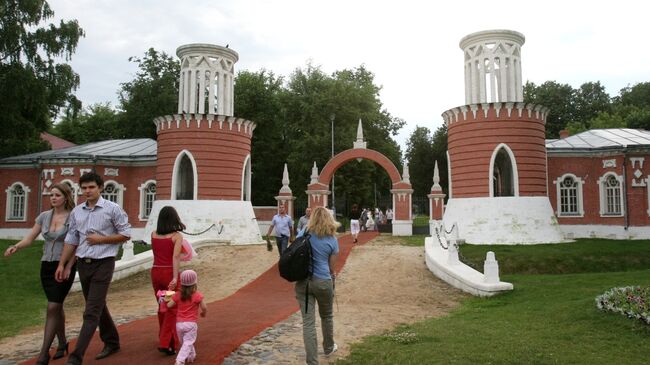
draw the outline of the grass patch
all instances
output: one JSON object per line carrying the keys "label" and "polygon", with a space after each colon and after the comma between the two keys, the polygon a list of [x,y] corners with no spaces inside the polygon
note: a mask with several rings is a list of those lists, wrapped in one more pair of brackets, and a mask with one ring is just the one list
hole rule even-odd
{"label": "grass patch", "polygon": [[482,270],[484,260],[487,251],[494,251],[499,264],[500,274],[559,274],[597,272],[611,272],[641,270],[650,268],[650,240],[633,240],[579,239],[571,243],[530,245],[475,245],[465,244],[460,246],[461,260],[471,266]]}
{"label": "grass patch", "polygon": [[16,335],[23,328],[36,325],[42,325],[44,322],[46,305],[47,301],[40,282],[40,263],[43,241],[36,241],[28,247],[22,249],[10,257],[4,257],[4,252],[8,246],[15,244],[18,240],[0,240],[0,248],[2,252],[0,268],[0,282],[7,284],[3,288],[3,293],[0,297],[0,308],[2,308],[2,315],[0,315],[0,338]]}
{"label": "grass patch", "polygon": [[[8,246],[15,244],[17,240],[0,240],[0,249],[2,256],[0,256],[0,282],[9,284],[4,286],[3,293],[0,297],[0,307],[2,311],[0,318],[0,339],[16,335],[24,328],[34,326],[43,326],[47,301],[40,282],[40,261],[42,254],[43,241],[36,241],[31,245],[20,250],[10,257],[4,257],[4,252]],[[135,254],[149,250],[152,246],[135,244],[134,249]],[[120,248],[118,257],[121,257],[122,249]]]}
{"label": "grass patch", "polygon": [[[630,285],[650,285],[650,270],[624,272],[559,275],[510,275],[503,278],[515,284],[515,291],[490,298],[471,298],[465,301],[461,307],[449,316],[400,327],[385,335],[368,337],[362,343],[353,345],[351,354],[345,359],[339,360],[337,364],[590,364],[647,364],[650,357],[650,328],[638,321],[629,320],[618,315],[600,312],[594,304],[594,298],[611,287]],[[409,334],[396,337],[390,333]],[[399,341],[394,338],[415,339]]]}

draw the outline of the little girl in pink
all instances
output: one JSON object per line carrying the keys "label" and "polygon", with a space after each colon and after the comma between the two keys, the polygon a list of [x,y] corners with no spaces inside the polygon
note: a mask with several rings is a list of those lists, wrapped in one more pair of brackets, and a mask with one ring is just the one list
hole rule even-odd
{"label": "little girl in pink", "polygon": [[196,356],[196,352],[194,346],[197,336],[198,330],[197,322],[199,314],[199,308],[201,317],[205,317],[207,312],[207,307],[203,300],[203,295],[197,289],[197,273],[192,270],[185,270],[180,274],[181,284],[181,290],[175,293],[167,304],[168,307],[178,306],[176,327],[181,346],[176,359],[176,365],[183,365],[187,362],[193,362]]}

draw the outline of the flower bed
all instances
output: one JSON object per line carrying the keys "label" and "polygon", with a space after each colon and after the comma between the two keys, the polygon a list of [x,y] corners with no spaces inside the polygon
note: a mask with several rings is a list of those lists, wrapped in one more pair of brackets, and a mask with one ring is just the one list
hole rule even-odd
{"label": "flower bed", "polygon": [[629,286],[627,287],[613,288],[596,298],[596,305],[599,310],[616,312],[631,318],[639,319],[650,326],[650,287]]}

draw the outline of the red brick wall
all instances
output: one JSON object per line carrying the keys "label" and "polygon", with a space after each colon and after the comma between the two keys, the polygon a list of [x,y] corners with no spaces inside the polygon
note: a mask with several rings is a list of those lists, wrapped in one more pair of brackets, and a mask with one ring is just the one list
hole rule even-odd
{"label": "red brick wall", "polygon": [[525,108],[520,118],[517,109],[513,108],[509,117],[504,104],[497,118],[495,104],[484,104],[489,106],[487,118],[480,106],[475,117],[469,109],[464,117],[463,113],[458,113],[458,119],[448,124],[448,149],[451,165],[453,198],[474,197],[489,197],[491,178],[489,174],[491,157],[496,147],[502,143],[506,144],[512,151],[515,157],[518,172],[519,196],[546,196],[546,156],[544,122],[542,115],[534,112],[529,114]]}
{"label": "red brick wall", "polygon": [[[549,155],[548,160],[548,178],[549,198],[555,212],[557,212],[557,189],[554,181],[566,173],[572,173],[583,180],[583,195],[584,217],[558,217],[559,224],[583,224],[616,225],[623,226],[625,222],[625,217],[600,217],[600,197],[598,181],[606,172],[614,172],[618,175],[622,175],[624,158],[622,152],[612,155],[599,155],[583,157],[582,156],[564,157]],[[645,161],[650,162],[650,154],[644,155],[628,155],[626,161],[626,178],[627,198],[623,198],[627,203],[628,225],[633,226],[645,226],[650,225],[650,217],[648,217],[648,201],[647,197],[648,187],[633,187],[632,183],[634,171],[630,163],[629,157],[645,157]],[[616,167],[603,168],[603,160],[612,160],[616,160]],[[644,164],[643,178],[647,177],[650,168]]]}
{"label": "red brick wall", "polygon": [[[241,125],[238,129],[238,123],[233,123],[231,130],[229,122],[225,121],[219,129],[219,122],[215,119],[210,127],[204,114],[199,127],[193,117],[188,128],[184,118],[177,127],[176,121],[159,123],[158,142],[158,165],[156,171],[158,195],[160,199],[171,199],[172,177],[174,164],[179,153],[184,150],[190,151],[196,163],[198,178],[198,199],[234,200],[241,200],[242,174],[246,157],[250,154],[252,133],[250,126]],[[242,120],[236,118],[228,117],[232,120]]]}
{"label": "red brick wall", "polygon": [[[39,213],[38,208],[38,200],[41,199],[41,210],[50,209],[49,195],[38,195],[39,170],[33,166],[28,168],[0,168],[0,187],[2,187],[2,194],[0,194],[0,228],[28,228],[34,225],[34,220]],[[146,181],[155,178],[155,166],[119,166],[98,164],[95,169],[102,177],[106,181],[112,180],[123,185],[126,189],[123,194],[122,206],[129,217],[129,221],[133,227],[145,227],[146,221],[139,220],[140,204],[140,192],[137,188]],[[5,190],[17,181],[25,183],[31,190],[28,196],[28,213],[26,222],[6,222],[6,194]],[[80,165],[68,164],[54,165],[46,164],[41,167],[45,170],[53,168],[54,174],[51,183],[53,184],[68,180],[78,184],[80,169],[89,169],[94,167],[90,164]],[[118,168],[119,176],[105,176],[103,171],[107,168]],[[70,176],[61,175],[61,167],[74,167],[74,175]],[[83,196],[77,196],[77,203],[82,203],[84,200]],[[44,184],[41,192],[47,190]],[[43,185],[47,180],[42,180]]]}

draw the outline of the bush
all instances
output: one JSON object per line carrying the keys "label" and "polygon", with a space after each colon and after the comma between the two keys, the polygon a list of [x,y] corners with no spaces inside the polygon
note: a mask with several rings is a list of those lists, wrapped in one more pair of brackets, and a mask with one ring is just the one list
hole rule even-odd
{"label": "bush", "polygon": [[596,306],[601,310],[619,313],[628,317],[638,319],[642,321],[646,324],[650,325],[650,287],[632,286],[627,287],[613,288],[596,298]]}

